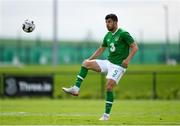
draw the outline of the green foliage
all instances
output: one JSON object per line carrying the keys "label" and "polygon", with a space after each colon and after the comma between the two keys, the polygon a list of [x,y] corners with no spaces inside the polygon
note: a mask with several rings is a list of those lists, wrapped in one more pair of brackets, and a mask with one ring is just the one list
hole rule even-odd
{"label": "green foliage", "polygon": [[[8,63],[12,63],[16,56],[18,57],[21,62],[22,63],[30,65],[35,64],[42,64],[42,60],[39,59],[46,59],[46,63],[44,64],[51,64],[52,62],[52,41],[48,40],[42,40],[38,38],[34,40],[25,40],[20,38],[16,39],[1,39],[0,37],[0,51],[1,49],[0,57],[0,61],[2,61]],[[57,55],[58,55],[57,59],[59,64],[71,64],[80,63],[85,59],[92,55],[95,50],[101,45],[101,42],[89,41],[71,41],[67,40],[65,41],[61,41],[57,43],[58,50]],[[158,41],[153,41],[155,42],[150,42],[138,43],[139,47],[139,50],[133,58],[131,62],[131,63],[135,64],[140,63],[146,64],[150,64],[165,63],[166,46],[167,46],[164,42]],[[180,63],[180,51],[179,44],[176,42],[172,43],[171,42],[168,46],[169,54],[169,58],[175,60],[179,63]],[[106,50],[101,57],[103,59],[107,58],[108,52],[108,50]]]}

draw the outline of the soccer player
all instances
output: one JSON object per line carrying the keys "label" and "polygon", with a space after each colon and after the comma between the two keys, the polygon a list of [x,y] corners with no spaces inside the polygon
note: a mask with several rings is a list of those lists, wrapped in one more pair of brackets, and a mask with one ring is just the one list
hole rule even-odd
{"label": "soccer player", "polygon": [[[105,35],[102,45],[94,52],[92,56],[91,56],[83,62],[79,73],[77,76],[77,79],[74,86],[69,88],[65,88],[65,87],[62,88],[65,92],[75,96],[78,96],[81,84],[85,78],[88,72],[88,70],[92,70],[98,72],[103,72],[107,74],[106,79],[107,79],[106,86],[106,94],[105,111],[101,118],[98,120],[109,120],[111,110],[114,98],[113,95],[113,89],[118,83],[122,76],[125,72],[127,68],[130,61],[138,49],[138,47],[134,40],[128,32],[120,28],[118,28],[118,19],[116,15],[114,14],[108,14],[105,18],[106,26],[109,32]],[[107,47],[109,51],[109,55],[107,59],[108,60],[95,59],[99,56],[104,52]]]}

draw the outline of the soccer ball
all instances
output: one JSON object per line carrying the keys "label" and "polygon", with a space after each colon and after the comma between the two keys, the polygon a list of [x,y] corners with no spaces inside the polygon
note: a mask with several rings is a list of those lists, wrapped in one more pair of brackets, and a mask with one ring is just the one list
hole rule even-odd
{"label": "soccer ball", "polygon": [[35,26],[34,21],[27,19],[26,19],[22,25],[23,32],[24,31],[28,33],[32,32],[35,28]]}

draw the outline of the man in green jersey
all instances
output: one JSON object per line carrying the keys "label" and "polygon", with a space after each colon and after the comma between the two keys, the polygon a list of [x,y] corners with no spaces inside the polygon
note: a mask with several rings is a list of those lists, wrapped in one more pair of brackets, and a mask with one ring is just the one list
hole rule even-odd
{"label": "man in green jersey", "polygon": [[[82,64],[79,74],[77,75],[77,79],[74,86],[69,88],[65,88],[65,87],[62,88],[65,92],[75,96],[78,96],[81,84],[88,72],[88,70],[92,70],[98,72],[103,72],[107,74],[106,79],[107,77],[106,90],[106,96],[105,111],[101,118],[98,120],[109,120],[111,110],[114,98],[113,97],[113,89],[118,83],[120,79],[125,72],[128,65],[130,61],[138,49],[138,47],[134,40],[129,33],[124,30],[120,28],[118,28],[118,19],[116,15],[114,14],[109,14],[105,17],[106,25],[106,26],[109,32],[105,35],[102,45],[94,52],[94,54],[84,61]],[[105,60],[95,59],[99,56],[104,52],[107,47],[109,51],[109,55],[107,60]]]}

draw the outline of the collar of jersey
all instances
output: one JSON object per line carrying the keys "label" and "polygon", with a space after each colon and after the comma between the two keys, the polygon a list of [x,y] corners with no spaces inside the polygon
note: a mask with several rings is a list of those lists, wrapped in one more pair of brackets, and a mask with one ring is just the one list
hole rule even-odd
{"label": "collar of jersey", "polygon": [[119,29],[118,27],[115,32],[111,34],[113,35],[117,34],[116,33]]}

